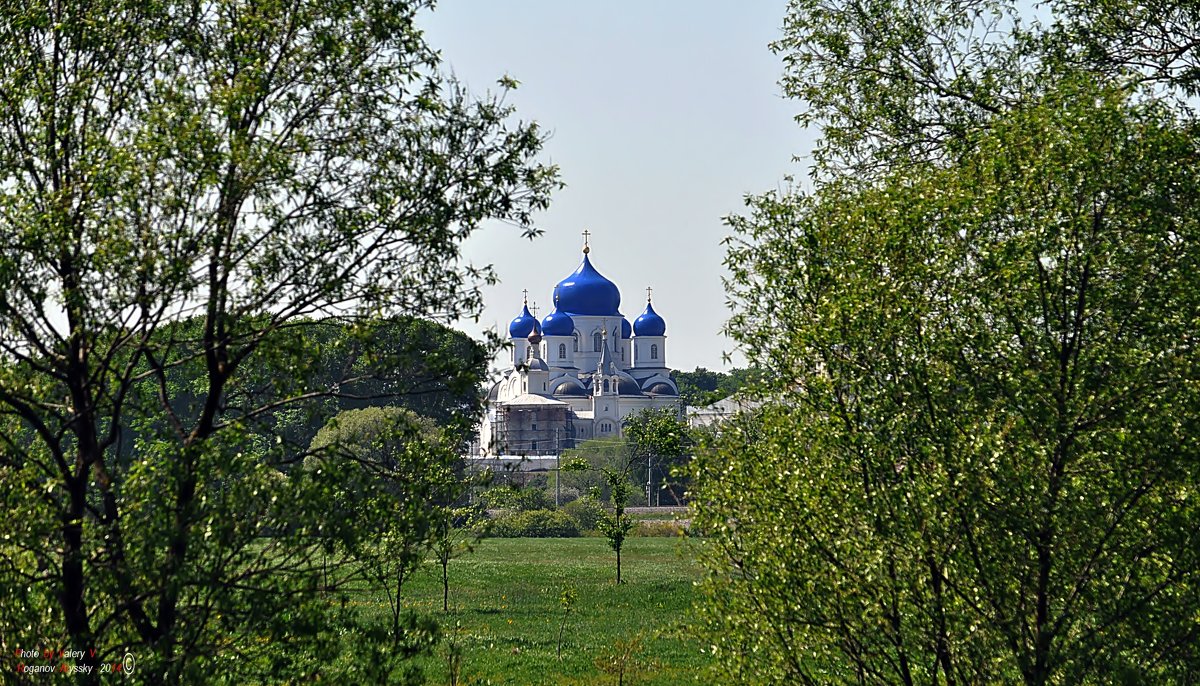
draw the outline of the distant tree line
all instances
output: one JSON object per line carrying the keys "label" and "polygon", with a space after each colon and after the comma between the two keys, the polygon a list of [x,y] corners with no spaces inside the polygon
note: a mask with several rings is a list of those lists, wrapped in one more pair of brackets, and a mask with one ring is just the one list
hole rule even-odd
{"label": "distant tree line", "polygon": [[703,367],[698,367],[691,372],[676,370],[671,371],[671,378],[678,386],[681,399],[686,406],[697,407],[711,404],[735,394],[761,375],[759,371],[753,368],[734,368],[726,372],[709,370]]}

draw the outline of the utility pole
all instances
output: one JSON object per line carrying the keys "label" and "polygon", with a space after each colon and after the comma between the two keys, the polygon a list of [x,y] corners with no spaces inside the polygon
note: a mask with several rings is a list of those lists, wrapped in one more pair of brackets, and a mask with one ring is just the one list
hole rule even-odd
{"label": "utility pole", "polygon": [[652,481],[651,483],[652,475],[652,470],[651,463],[653,454],[648,451],[647,460],[647,506],[649,507],[653,505],[652,498]]}

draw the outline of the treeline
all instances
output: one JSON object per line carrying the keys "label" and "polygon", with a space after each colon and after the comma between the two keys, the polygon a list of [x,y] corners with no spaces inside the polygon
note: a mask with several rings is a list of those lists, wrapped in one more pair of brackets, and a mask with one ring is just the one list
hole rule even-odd
{"label": "treeline", "polygon": [[733,395],[755,381],[761,378],[761,372],[753,368],[734,368],[727,372],[709,370],[703,367],[698,367],[691,372],[675,370],[671,372],[671,378],[678,386],[681,399],[686,406],[693,407],[708,405]]}

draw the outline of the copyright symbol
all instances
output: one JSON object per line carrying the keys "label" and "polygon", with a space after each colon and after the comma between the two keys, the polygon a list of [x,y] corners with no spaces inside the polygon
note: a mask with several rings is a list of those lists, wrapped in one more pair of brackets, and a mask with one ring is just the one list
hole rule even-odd
{"label": "copyright symbol", "polygon": [[133,673],[135,669],[136,660],[132,653],[127,652],[124,656],[122,662],[122,667],[125,674],[129,675]]}

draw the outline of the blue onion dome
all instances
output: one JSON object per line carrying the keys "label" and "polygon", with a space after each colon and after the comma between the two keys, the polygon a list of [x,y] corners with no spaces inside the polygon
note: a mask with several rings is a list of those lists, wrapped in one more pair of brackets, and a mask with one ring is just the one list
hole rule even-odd
{"label": "blue onion dome", "polygon": [[573,334],[575,325],[573,320],[567,312],[562,312],[556,309],[544,318],[541,325],[543,334],[547,336],[569,336]]}
{"label": "blue onion dome", "polygon": [[630,339],[632,332],[632,327],[628,320],[624,317],[622,317],[621,322],[621,339]]}
{"label": "blue onion dome", "polygon": [[578,315],[617,315],[620,302],[620,294],[616,285],[603,276],[593,267],[586,252],[578,270],[555,285],[554,300],[557,311]]}
{"label": "blue onion dome", "polygon": [[648,301],[644,312],[633,322],[633,330],[635,335],[640,336],[664,336],[666,327],[665,322],[654,310],[651,303]]}
{"label": "blue onion dome", "polygon": [[540,326],[537,320],[530,312],[526,303],[521,314],[512,320],[509,327],[510,338],[525,338],[536,329],[540,332]]}

